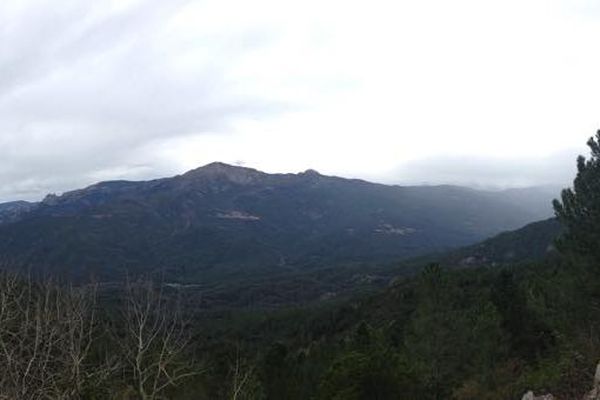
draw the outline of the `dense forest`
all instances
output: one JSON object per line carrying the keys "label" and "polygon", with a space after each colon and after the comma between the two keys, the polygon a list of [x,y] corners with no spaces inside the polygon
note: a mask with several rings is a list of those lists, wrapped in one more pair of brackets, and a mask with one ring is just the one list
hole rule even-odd
{"label": "dense forest", "polygon": [[592,372],[600,356],[600,246],[600,132],[588,142],[592,157],[578,159],[578,173],[571,189],[565,189],[554,207],[563,232],[556,245],[560,255],[540,261],[493,267],[447,268],[433,262],[423,267],[415,277],[398,277],[386,290],[376,293],[294,307],[272,309],[248,308],[208,310],[197,308],[198,298],[191,298],[182,287],[154,284],[139,279],[111,288],[94,285],[72,287],[50,282],[41,282],[6,272],[0,280],[0,364],[4,367],[0,379],[0,398],[15,399],[255,399],[375,400],[410,399],[518,399],[527,391],[550,392],[559,399],[580,399],[589,388]]}

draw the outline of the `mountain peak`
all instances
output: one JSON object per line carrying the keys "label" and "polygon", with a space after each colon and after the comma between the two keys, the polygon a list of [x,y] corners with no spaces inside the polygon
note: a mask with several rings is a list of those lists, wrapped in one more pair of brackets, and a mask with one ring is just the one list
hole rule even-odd
{"label": "mountain peak", "polygon": [[217,161],[215,161],[200,167],[195,170],[199,170],[208,171],[213,170],[234,169],[242,169],[245,167],[237,166]]}
{"label": "mountain peak", "polygon": [[311,177],[318,177],[322,176],[319,172],[313,169],[308,169],[300,174]]}
{"label": "mountain peak", "polygon": [[220,162],[213,162],[192,170],[185,173],[183,177],[195,179],[200,178],[216,179],[223,178],[235,183],[242,184],[246,184],[251,183],[264,176],[266,174],[251,168],[236,166]]}

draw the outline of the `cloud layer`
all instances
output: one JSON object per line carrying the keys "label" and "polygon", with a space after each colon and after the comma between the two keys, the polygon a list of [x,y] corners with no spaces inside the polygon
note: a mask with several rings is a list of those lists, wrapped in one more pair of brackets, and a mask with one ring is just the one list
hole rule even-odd
{"label": "cloud layer", "polygon": [[427,0],[423,1],[326,2],[236,1],[173,0],[79,2],[75,0],[41,1],[7,0],[0,7],[0,200],[37,199],[49,192],[59,192],[106,179],[142,179],[178,173],[211,161],[239,162],[269,171],[296,171],[314,167],[322,172],[392,182],[469,183],[492,185],[562,183],[572,171],[571,154],[585,151],[583,143],[599,126],[600,59],[596,39],[600,37],[599,10],[592,1],[509,0],[501,2]]}
{"label": "cloud layer", "polygon": [[170,38],[168,23],[188,4],[183,1],[149,1],[131,5],[123,9],[114,8],[107,2],[101,7],[92,7],[90,2],[66,1],[57,6],[55,2],[33,2],[27,6],[4,5],[0,46],[0,63],[3,72],[0,77],[0,197],[35,197],[46,191],[60,190],[89,182],[97,177],[132,177],[158,174],[169,168],[169,161],[142,157],[139,151],[150,143],[205,132],[225,132],[235,117],[267,115],[282,107],[266,98],[243,92],[234,82],[228,82],[227,69],[207,63],[191,70],[178,70],[178,59],[207,46],[204,56],[222,58],[226,56],[219,48],[212,49],[210,38],[204,38],[188,49],[183,37]]}

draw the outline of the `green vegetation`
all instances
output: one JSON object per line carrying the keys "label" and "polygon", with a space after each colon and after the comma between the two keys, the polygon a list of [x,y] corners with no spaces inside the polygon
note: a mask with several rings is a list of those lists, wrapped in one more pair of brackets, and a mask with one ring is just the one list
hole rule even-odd
{"label": "green vegetation", "polygon": [[577,161],[578,173],[573,183],[573,187],[562,191],[562,202],[555,200],[554,205],[557,215],[563,225],[567,228],[567,232],[559,243],[564,251],[586,257],[596,262],[600,261],[600,231],[598,227],[600,223],[600,130],[594,138],[589,138],[588,145],[591,150],[591,157],[587,159],[581,155]]}
{"label": "green vegetation", "polygon": [[[221,360],[227,342],[239,352],[242,347],[247,359],[253,360],[256,369],[254,398],[289,399],[519,399],[526,390],[549,391],[561,399],[580,398],[589,386],[589,376],[600,356],[599,321],[600,280],[590,256],[594,256],[594,247],[573,246],[568,243],[591,243],[598,236],[600,224],[590,224],[572,209],[596,210],[600,205],[600,199],[581,188],[585,177],[585,188],[596,187],[600,181],[600,171],[588,172],[597,165],[598,154],[593,152],[592,159],[580,165],[573,195],[566,194],[568,202],[555,204],[557,215],[566,229],[560,248],[565,256],[520,265],[450,270],[431,264],[418,277],[398,279],[393,286],[381,293],[311,309],[282,311],[269,315],[232,315],[224,324],[216,325],[206,321],[197,352],[208,357],[208,366]],[[555,222],[550,221],[495,240],[493,248],[506,248],[507,243],[520,243],[522,249],[532,243],[545,250],[545,241],[558,233]],[[226,374],[204,376],[209,387],[227,378]],[[590,147],[597,148],[597,141],[590,141]],[[218,398],[214,393],[206,398]]]}
{"label": "green vegetation", "polygon": [[[600,282],[597,244],[600,237],[600,134],[589,142],[592,159],[580,158],[574,188],[563,192],[562,200],[554,203],[561,229],[553,219],[440,258],[446,263],[470,254],[475,249],[488,257],[518,246],[518,265],[472,266],[468,268],[444,268],[444,264],[430,263],[415,277],[399,277],[383,291],[301,305],[273,308],[273,302],[229,308],[225,299],[221,307],[207,306],[197,290],[136,283],[120,288],[100,288],[98,301],[89,286],[71,290],[57,285],[28,283],[8,274],[3,278],[0,293],[0,362],[11,367],[0,378],[0,395],[8,398],[91,399],[297,400],[383,400],[416,399],[494,400],[519,399],[528,390],[551,392],[560,399],[579,399],[588,388],[589,376],[600,357]],[[276,296],[311,277],[300,274],[291,281],[264,280],[253,289],[251,296]],[[546,254],[547,241],[562,231],[558,255],[540,261],[535,258]],[[539,254],[530,258],[523,252],[527,246],[538,248]],[[42,388],[28,378],[49,383]],[[327,280],[336,280],[333,271]]]}
{"label": "green vegetation", "polygon": [[440,261],[442,265],[451,267],[456,266],[493,266],[524,263],[540,260],[557,255],[555,243],[564,230],[561,224],[556,218],[532,223],[515,231],[505,232],[477,244],[449,252],[441,258],[430,257],[431,259]]}

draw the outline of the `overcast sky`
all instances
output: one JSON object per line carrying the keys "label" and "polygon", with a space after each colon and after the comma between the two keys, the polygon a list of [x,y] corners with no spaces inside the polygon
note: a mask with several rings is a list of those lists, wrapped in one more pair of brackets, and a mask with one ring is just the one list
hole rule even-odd
{"label": "overcast sky", "polygon": [[324,173],[395,183],[452,183],[489,186],[519,186],[568,182],[573,176],[575,156],[586,151],[585,142],[600,126],[600,2],[589,0],[398,0],[394,1],[274,0],[149,1],[1,0],[0,9],[0,200],[38,199],[49,192],[60,192],[108,179],[143,179],[172,175],[216,160],[249,166],[270,172],[295,172],[312,168]]}

